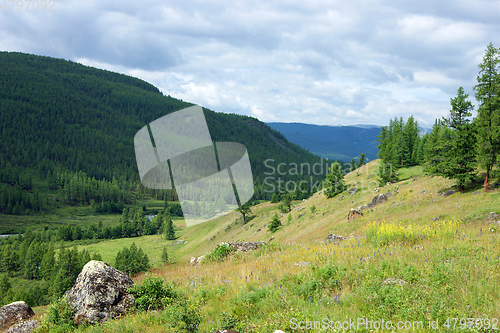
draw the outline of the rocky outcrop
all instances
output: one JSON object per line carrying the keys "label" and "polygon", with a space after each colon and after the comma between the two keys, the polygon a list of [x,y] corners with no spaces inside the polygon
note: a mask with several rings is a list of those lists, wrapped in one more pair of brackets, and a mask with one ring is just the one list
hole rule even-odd
{"label": "rocky outcrop", "polygon": [[26,321],[23,321],[12,326],[7,330],[6,329],[5,333],[30,333],[36,330],[36,329],[39,325],[39,321],[35,320],[30,320]]}
{"label": "rocky outcrop", "polygon": [[488,223],[496,223],[500,222],[500,215],[494,212],[490,212],[486,217],[485,222]]}
{"label": "rocky outcrop", "polygon": [[330,234],[325,238],[324,242],[326,243],[333,242],[339,242],[346,239],[346,237],[339,235],[334,234]]}
{"label": "rocky outcrop", "polygon": [[244,252],[256,250],[263,245],[267,243],[263,241],[259,241],[257,242],[251,242],[231,243],[227,243],[228,246],[232,247],[235,251],[240,252]]}
{"label": "rocky outcrop", "polygon": [[382,203],[386,202],[388,199],[388,198],[387,194],[379,194],[379,195],[374,196],[371,203],[367,205],[370,207],[370,208]]}
{"label": "rocky outcrop", "polygon": [[447,197],[455,193],[455,191],[453,190],[449,190],[445,192],[442,194],[444,197]]}
{"label": "rocky outcrop", "polygon": [[349,222],[355,219],[362,217],[363,215],[362,213],[356,210],[352,209],[351,209],[348,215],[347,220]]}
{"label": "rocky outcrop", "polygon": [[128,276],[105,263],[100,261],[91,261],[86,264],[77,278],[75,285],[65,294],[69,299],[70,303],[75,307],[76,311],[74,319],[76,323],[84,322],[93,323],[101,323],[109,318],[113,318],[122,314],[134,306],[135,300],[134,296],[128,293],[127,289],[133,286],[133,282]]}
{"label": "rocky outcrop", "polygon": [[0,330],[5,329],[17,323],[30,318],[35,315],[33,311],[29,305],[22,301],[17,301],[19,302],[14,302],[4,306],[0,308]]}

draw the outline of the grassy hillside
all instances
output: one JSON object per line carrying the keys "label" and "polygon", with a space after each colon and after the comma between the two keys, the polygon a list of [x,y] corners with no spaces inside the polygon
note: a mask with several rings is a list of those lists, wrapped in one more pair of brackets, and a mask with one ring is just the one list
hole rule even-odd
{"label": "grassy hillside", "polygon": [[[185,294],[199,311],[191,315],[199,319],[199,332],[212,332],[217,329],[234,327],[241,332],[271,332],[276,329],[292,332],[320,332],[320,329],[292,329],[294,324],[318,321],[328,318],[334,322],[360,318],[414,324],[417,332],[432,332],[448,330],[445,324],[450,324],[450,331],[465,331],[488,332],[500,314],[500,293],[496,285],[499,277],[500,247],[497,237],[498,225],[485,223],[484,219],[489,212],[500,212],[500,194],[498,190],[485,193],[479,188],[445,197],[439,194],[453,187],[451,181],[422,174],[420,167],[399,170],[401,182],[380,188],[376,193],[375,171],[378,161],[374,161],[346,176],[347,183],[360,189],[354,196],[346,192],[329,200],[320,191],[305,201],[296,202],[289,223],[288,214],[281,216],[282,229],[271,235],[266,226],[277,211],[277,204],[264,203],[253,208],[255,218],[243,225],[238,214],[232,213],[216,221],[184,229],[179,237],[188,243],[168,247],[174,263],[154,268],[150,274],[164,278]],[[174,332],[170,311],[155,313],[140,312],[95,328],[80,329],[88,332],[148,331]],[[189,263],[190,257],[206,254],[221,242],[268,240],[274,237],[269,245],[255,252],[234,254],[222,262],[206,262],[193,268]],[[347,216],[350,209],[370,202],[377,193],[393,192],[389,200],[363,212],[364,216],[348,223]],[[446,322],[446,318],[481,318],[483,329],[467,329],[468,319],[460,323]],[[145,250],[154,255],[165,241],[150,236],[144,239]],[[329,232],[345,236],[347,240],[326,244],[322,242]],[[428,324],[437,320],[440,329],[429,329]],[[372,331],[362,325],[353,331],[366,332]],[[135,279],[139,283],[145,279],[143,274]]]}

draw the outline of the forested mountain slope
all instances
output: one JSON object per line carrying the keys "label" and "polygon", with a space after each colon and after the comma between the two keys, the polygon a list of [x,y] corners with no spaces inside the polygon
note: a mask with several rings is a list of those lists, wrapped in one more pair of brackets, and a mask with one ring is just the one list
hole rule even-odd
{"label": "forested mountain slope", "polygon": [[353,158],[358,157],[364,153],[370,161],[377,158],[377,148],[376,136],[380,134],[380,127],[376,126],[326,126],[298,123],[268,123],[269,126],[283,134],[288,140],[306,149],[312,153],[325,158],[349,161]]}
{"label": "forested mountain slope", "polygon": [[[192,104],[164,95],[154,86],[137,78],[85,66],[70,61],[20,53],[0,52],[0,182],[10,185],[4,188],[4,195],[0,200],[0,212],[5,212],[9,203],[13,206],[24,204],[25,211],[41,209],[33,196],[39,183],[34,184],[26,170],[38,175],[42,180],[46,179],[51,189],[67,189],[68,204],[88,203],[92,199],[99,201],[127,201],[126,193],[112,196],[75,193],[70,195],[69,183],[75,178],[73,188],[88,183],[91,188],[93,182],[107,182],[111,192],[114,185],[118,194],[122,189],[130,194],[138,183],[138,176],[133,143],[135,133],[146,124],[169,113],[188,107]],[[244,144],[248,150],[257,191],[256,198],[265,195],[263,187],[264,172],[268,171],[263,162],[271,158],[278,162],[293,163],[314,163],[319,161],[318,157],[287,141],[285,137],[258,120],[251,117],[219,113],[204,108],[205,115],[213,141],[232,141]],[[300,180],[300,176],[294,176],[293,180]],[[282,175],[283,180],[289,175]]]}

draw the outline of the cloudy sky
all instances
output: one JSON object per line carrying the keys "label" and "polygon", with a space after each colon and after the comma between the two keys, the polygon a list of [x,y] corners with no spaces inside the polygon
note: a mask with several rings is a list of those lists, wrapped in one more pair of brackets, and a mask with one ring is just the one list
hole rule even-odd
{"label": "cloudy sky", "polygon": [[88,65],[124,73],[141,78],[157,86],[163,93],[219,111],[250,115],[263,121],[296,122],[332,125],[370,124],[385,125],[391,117],[414,115],[423,127],[430,127],[435,119],[449,112],[450,99],[461,85],[477,106],[472,88],[486,47],[490,42],[500,47],[500,1],[377,1],[248,1],[203,1],[55,0],[49,2],[50,11],[34,10],[30,2],[10,1],[0,12],[0,51],[17,51],[73,60]]}

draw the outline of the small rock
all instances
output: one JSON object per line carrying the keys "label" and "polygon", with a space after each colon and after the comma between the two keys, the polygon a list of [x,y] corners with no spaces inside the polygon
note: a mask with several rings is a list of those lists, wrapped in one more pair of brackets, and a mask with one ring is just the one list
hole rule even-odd
{"label": "small rock", "polygon": [[271,242],[274,238],[274,236],[270,238],[268,242]]}
{"label": "small rock", "polygon": [[475,191],[477,192],[473,192],[472,195],[479,195],[483,194],[479,191]]}
{"label": "small rock", "polygon": [[30,320],[26,321],[23,321],[16,324],[12,326],[4,332],[7,333],[30,333],[36,330],[36,329],[39,325],[39,321],[37,320]]}
{"label": "small rock", "polygon": [[363,205],[358,207],[358,211],[361,211],[366,209],[370,207],[367,205]]}
{"label": "small rock", "polygon": [[371,174],[366,178],[369,179],[375,176],[375,174]]}
{"label": "small rock", "polygon": [[176,245],[185,244],[188,242],[186,241],[181,239],[176,241],[171,245]]}
{"label": "small rock", "polygon": [[349,223],[352,220],[362,217],[363,215],[362,213],[356,210],[352,209],[351,209],[348,215],[347,220]]}
{"label": "small rock", "polygon": [[379,191],[379,187],[377,186],[374,190],[375,194],[376,193]]}
{"label": "small rock", "polygon": [[449,190],[443,193],[444,198],[445,197],[447,197],[455,193],[455,191],[453,190]]}
{"label": "small rock", "polygon": [[485,222],[488,223],[492,223],[500,221],[500,215],[494,212],[490,212],[486,217]]}
{"label": "small rock", "polygon": [[299,262],[295,262],[294,265],[297,266],[308,266],[312,263],[305,261],[301,261]]}
{"label": "small rock", "polygon": [[436,217],[432,219],[432,221],[436,221],[440,220],[440,217]]}
{"label": "small rock", "polygon": [[387,199],[391,197],[393,194],[391,192],[387,192],[386,194],[385,192],[385,196],[387,197]]}
{"label": "small rock", "polygon": [[382,282],[383,285],[397,285],[402,286],[407,284],[407,282],[401,279],[397,278],[389,278]]}
{"label": "small rock", "polygon": [[27,320],[36,314],[33,311],[30,306],[23,301],[17,301],[19,302],[14,302],[4,306],[0,308],[0,329],[4,329],[23,320]]}
{"label": "small rock", "polygon": [[358,190],[358,188],[356,187],[353,188],[348,190],[349,194],[352,195],[356,194]]}
{"label": "small rock", "polygon": [[386,202],[388,199],[388,198],[387,194],[380,194],[376,196],[372,199],[372,201],[369,205],[369,207],[372,207],[379,204]]}
{"label": "small rock", "polygon": [[330,234],[325,238],[324,242],[326,243],[331,242],[336,242],[347,239],[346,238],[346,237],[339,235],[334,234]]}

